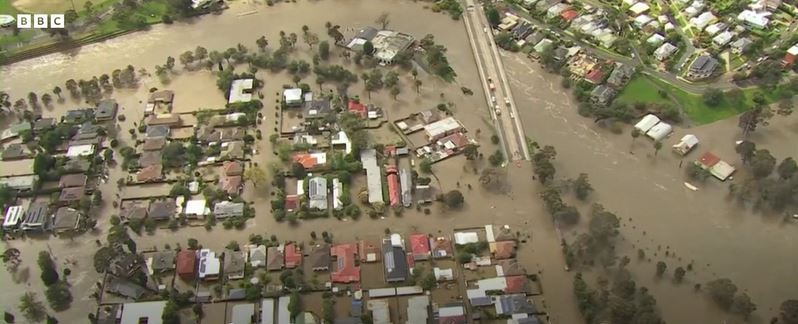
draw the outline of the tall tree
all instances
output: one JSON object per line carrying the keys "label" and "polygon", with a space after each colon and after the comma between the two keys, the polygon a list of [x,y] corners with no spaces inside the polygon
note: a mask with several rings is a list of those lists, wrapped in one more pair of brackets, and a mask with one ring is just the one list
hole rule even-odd
{"label": "tall tree", "polygon": [[777,162],[775,157],[773,157],[767,149],[761,149],[756,151],[752,160],[750,164],[751,170],[754,176],[759,179],[765,178],[772,174]]}
{"label": "tall tree", "polygon": [[326,41],[320,41],[318,49],[320,58],[325,61],[329,59],[330,53],[330,46],[328,42]]}
{"label": "tall tree", "polygon": [[382,30],[386,29],[390,22],[389,16],[388,12],[383,12],[375,19],[375,23],[379,24],[380,25]]}
{"label": "tall tree", "polygon": [[792,157],[788,157],[782,161],[779,165],[777,169],[778,175],[779,173],[780,178],[784,179],[788,179],[792,178],[796,171],[798,171],[798,165]]}
{"label": "tall tree", "polygon": [[59,86],[55,86],[52,91],[57,96],[60,101],[61,98],[61,94],[62,90]]}
{"label": "tall tree", "polygon": [[194,52],[194,57],[197,61],[201,61],[207,58],[208,58],[208,53],[207,49],[201,46],[197,46]]}
{"label": "tall tree", "polygon": [[745,164],[749,163],[752,158],[753,158],[756,151],[756,147],[755,143],[745,140],[738,144],[735,148],[736,151],[741,157],[742,162]]}
{"label": "tall tree", "polygon": [[733,284],[731,280],[726,278],[721,278],[708,282],[706,286],[709,293],[713,300],[719,305],[725,309],[729,309],[734,301],[734,296],[737,291],[737,286]]}
{"label": "tall tree", "polygon": [[769,124],[768,121],[773,114],[769,107],[765,105],[757,104],[755,107],[741,114],[738,120],[738,126],[742,129],[744,138],[751,132],[755,131],[759,125],[766,126]]}
{"label": "tall tree", "polygon": [[585,200],[592,191],[594,190],[588,179],[588,175],[585,173],[580,173],[577,179],[574,180],[573,184],[574,188],[577,198],[581,200]]}
{"label": "tall tree", "polygon": [[734,297],[733,302],[731,306],[731,312],[742,315],[745,319],[749,318],[751,313],[755,311],[757,307],[751,300],[749,296],[744,292],[739,294]]}
{"label": "tall tree", "polygon": [[780,306],[780,314],[783,321],[787,324],[798,324],[798,300],[793,299],[784,301]]}
{"label": "tall tree", "polygon": [[40,322],[44,319],[46,314],[46,310],[44,306],[41,302],[36,299],[36,294],[31,292],[26,292],[20,299],[20,303],[18,308],[25,318],[30,322]]}
{"label": "tall tree", "polygon": [[492,27],[496,27],[497,26],[501,23],[501,19],[500,14],[496,8],[495,6],[491,5],[485,9],[485,13],[488,21]]}

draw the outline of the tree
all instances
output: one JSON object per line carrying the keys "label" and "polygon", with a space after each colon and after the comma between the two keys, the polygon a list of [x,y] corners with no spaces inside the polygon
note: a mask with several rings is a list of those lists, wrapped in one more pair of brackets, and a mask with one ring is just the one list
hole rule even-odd
{"label": "tree", "polygon": [[733,300],[731,307],[731,310],[733,313],[742,315],[746,319],[748,319],[751,313],[755,311],[757,307],[751,300],[749,296],[744,292],[743,293],[736,295]]}
{"label": "tree", "polygon": [[390,71],[385,74],[384,78],[384,82],[385,87],[393,87],[398,85],[399,79],[398,74],[394,71]]}
{"label": "tree", "polygon": [[320,58],[325,61],[329,59],[330,53],[330,47],[329,42],[325,41],[321,41],[319,44],[318,49]]}
{"label": "tree", "polygon": [[305,168],[302,164],[298,162],[294,162],[291,166],[291,171],[293,176],[298,179],[303,179],[305,178],[307,174]]}
{"label": "tree", "polygon": [[179,59],[182,65],[186,67],[190,64],[194,62],[195,58],[194,57],[194,53],[191,51],[186,51],[180,55]]}
{"label": "tree", "polygon": [[479,154],[478,150],[478,146],[474,144],[467,144],[463,149],[463,153],[465,157],[469,160],[473,160],[477,159]]}
{"label": "tree", "polygon": [[500,14],[497,9],[493,5],[489,6],[485,9],[485,13],[488,21],[492,27],[494,27],[498,26],[501,22],[501,18]]}
{"label": "tree", "polygon": [[747,136],[751,132],[755,131],[759,125],[766,126],[768,125],[768,119],[772,116],[772,112],[768,106],[764,105],[757,104],[755,107],[741,114],[738,120],[738,126],[743,130],[743,136]]}
{"label": "tree", "polygon": [[383,12],[375,19],[375,23],[380,25],[382,30],[385,30],[389,24],[390,23],[389,16],[388,12]]}
{"label": "tree", "polygon": [[194,57],[197,61],[201,61],[207,58],[208,58],[208,53],[207,49],[201,46],[197,46],[195,50],[193,55]]}
{"label": "tree", "polygon": [[578,223],[581,216],[577,208],[573,206],[566,206],[564,205],[555,212],[553,214],[554,219],[559,222],[566,225],[574,225]]}
{"label": "tree", "polygon": [[38,256],[37,262],[39,267],[42,272],[40,277],[46,286],[50,286],[59,281],[59,275],[55,267],[55,264],[52,259],[50,255],[47,251],[41,251]]}
{"label": "tree", "polygon": [[49,106],[50,105],[52,101],[52,97],[51,96],[49,93],[44,93],[41,98],[42,102],[45,106]]}
{"label": "tree", "polygon": [[788,157],[781,162],[778,166],[777,171],[781,179],[788,179],[792,178],[796,171],[798,171],[798,165],[792,157]]}
{"label": "tree", "polygon": [[335,302],[333,298],[329,297],[327,298],[323,298],[322,305],[322,315],[323,323],[327,324],[328,323],[333,323],[335,318],[334,305]]}
{"label": "tree", "polygon": [[166,304],[164,307],[162,314],[162,322],[165,324],[180,324],[179,308],[180,308],[176,301],[172,299],[168,299]]}
{"label": "tree", "polygon": [[260,51],[263,52],[265,51],[267,46],[268,46],[268,40],[264,37],[266,36],[261,36],[256,40],[256,44]]}
{"label": "tree", "polygon": [[303,41],[310,47],[311,51],[315,45],[320,43],[319,42],[319,38],[317,34],[311,32],[307,32],[303,34]]}
{"label": "tree", "polygon": [[798,324],[798,300],[792,299],[791,300],[787,300],[783,302],[780,306],[781,316],[782,320],[787,324]]}
{"label": "tree", "polygon": [[632,145],[634,145],[635,140],[641,135],[641,131],[637,128],[633,128],[630,134],[631,134],[632,140]]}
{"label": "tree", "polygon": [[706,170],[700,165],[696,163],[689,163],[685,170],[687,176],[690,179],[702,182],[711,176],[711,173],[707,170]]}
{"label": "tree", "polygon": [[199,246],[198,240],[197,240],[193,238],[189,238],[187,242],[188,246],[189,249],[193,250],[197,250]]}
{"label": "tree", "polygon": [[533,170],[538,179],[542,184],[546,184],[549,181],[553,179],[555,174],[556,174],[556,170],[552,163],[548,160],[542,160],[537,162],[533,162]]}
{"label": "tree", "polygon": [[432,160],[428,158],[424,158],[419,164],[419,168],[422,173],[428,174],[432,173]]}
{"label": "tree", "polygon": [[295,291],[292,291],[289,298],[288,309],[290,313],[292,319],[296,317],[301,311],[302,308],[301,303],[301,299],[299,294],[297,290],[293,290]]}
{"label": "tree", "polygon": [[252,182],[255,187],[265,184],[267,180],[267,176],[265,171],[261,168],[257,167],[251,167],[246,169],[244,173],[244,178]]}
{"label": "tree", "polygon": [[745,140],[739,144],[735,147],[735,151],[740,154],[742,162],[746,165],[754,156],[756,151],[756,147],[755,143]]}
{"label": "tree", "polygon": [[397,86],[394,86],[390,88],[390,93],[394,100],[397,100],[398,95],[401,93],[401,89]]}
{"label": "tree", "polygon": [[726,278],[721,278],[723,279],[718,279],[708,282],[706,286],[709,293],[713,300],[720,306],[725,309],[729,309],[732,305],[734,301],[734,297],[736,292],[737,292],[737,288],[735,284],[733,284],[731,280]]}
{"label": "tree", "polygon": [[663,145],[661,141],[655,141],[653,144],[653,145],[655,152],[655,158],[658,154],[658,153],[661,149]]}
{"label": "tree", "polygon": [[61,95],[62,90],[59,86],[55,86],[52,91],[58,98],[60,100],[62,98]]}
{"label": "tree", "polygon": [[666,263],[663,261],[658,261],[656,265],[656,275],[659,277],[661,277],[664,273],[666,271],[667,267]]}
{"label": "tree", "polygon": [[63,282],[59,282],[59,283],[49,286],[45,292],[46,298],[52,309],[56,311],[61,311],[65,310],[69,308],[73,299],[71,293],[67,284]]}
{"label": "tree", "polygon": [[674,278],[677,283],[683,282],[682,281],[686,273],[685,269],[683,267],[679,266],[674,271]]}
{"label": "tree", "polygon": [[29,92],[28,96],[28,100],[31,107],[37,107],[38,105],[38,96],[33,92]]}
{"label": "tree", "polygon": [[365,41],[362,48],[362,53],[368,56],[370,56],[372,55],[374,51],[374,47],[372,42],[370,41]]}
{"label": "tree", "polygon": [[171,142],[165,146],[163,150],[162,157],[164,166],[174,168],[183,167],[186,157],[186,150],[182,143],[178,142]]}
{"label": "tree", "polygon": [[464,197],[462,193],[458,190],[454,190],[447,192],[444,197],[444,201],[447,207],[456,209],[462,207],[462,206],[464,202]]}
{"label": "tree", "polygon": [[4,314],[4,319],[5,323],[14,323],[15,321],[15,316],[7,311],[5,311]]}
{"label": "tree", "polygon": [[20,303],[18,308],[25,318],[30,322],[40,322],[45,318],[46,312],[44,305],[36,299],[36,294],[31,292],[26,292],[20,299]]}
{"label": "tree", "polygon": [[573,183],[575,192],[578,199],[585,200],[594,189],[589,182],[587,173],[581,173],[578,177]]}
{"label": "tree", "polygon": [[167,70],[171,71],[174,68],[175,60],[172,56],[168,56],[166,62],[165,66]]}
{"label": "tree", "polygon": [[761,149],[756,151],[750,163],[751,170],[754,177],[760,179],[767,177],[772,173],[777,163],[776,158],[772,156],[768,150],[764,149]]}
{"label": "tree", "polygon": [[723,99],[724,94],[721,90],[714,88],[708,88],[703,92],[702,96],[704,103],[710,106],[714,107],[720,104]]}
{"label": "tree", "polygon": [[420,92],[420,86],[422,85],[422,81],[418,79],[417,78],[414,82],[417,94],[418,93]]}

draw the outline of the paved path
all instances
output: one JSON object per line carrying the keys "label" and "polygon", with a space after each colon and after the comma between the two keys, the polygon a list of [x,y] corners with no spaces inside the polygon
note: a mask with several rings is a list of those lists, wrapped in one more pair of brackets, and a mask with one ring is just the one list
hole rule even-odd
{"label": "paved path", "polygon": [[[464,16],[464,21],[483,85],[483,90],[486,94],[486,101],[494,121],[494,125],[503,143],[505,155],[510,161],[529,160],[530,156],[524,132],[519,119],[515,103],[513,99],[509,84],[500,55],[494,43],[492,32],[487,22],[482,7],[475,4],[474,0],[466,0],[468,11]],[[488,85],[491,83],[495,84],[493,89]]]}

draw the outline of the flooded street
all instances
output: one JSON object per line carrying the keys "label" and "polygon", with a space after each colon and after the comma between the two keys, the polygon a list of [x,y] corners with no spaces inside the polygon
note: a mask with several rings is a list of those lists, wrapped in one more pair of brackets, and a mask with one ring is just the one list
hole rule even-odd
{"label": "flooded street", "polygon": [[[668,323],[737,323],[739,318],[724,314],[692,291],[692,283],[703,283],[718,276],[729,277],[742,289],[747,290],[759,308],[754,323],[766,322],[781,302],[798,294],[798,282],[790,280],[798,271],[796,225],[782,224],[780,219],[753,214],[726,200],[727,185],[710,179],[696,192],[685,189],[678,159],[669,153],[669,145],[686,133],[679,128],[655,159],[652,145],[645,137],[637,140],[630,155],[630,135],[614,135],[579,116],[568,95],[560,89],[558,77],[549,75],[520,55],[504,55],[504,63],[527,135],[534,140],[557,147],[558,177],[573,177],[586,171],[596,191],[594,198],[624,220],[623,235],[627,240],[619,253],[633,257],[638,248],[644,248],[653,262],[631,262],[639,285],[652,289]],[[519,258],[530,272],[541,272],[547,307],[556,323],[580,323],[572,292],[572,273],[563,272],[564,262],[555,230],[536,195],[540,188],[532,179],[529,165],[508,166],[510,193],[505,196],[486,192],[479,186],[474,164],[459,156],[433,167],[443,192],[473,184],[473,190],[462,189],[467,203],[463,211],[453,212],[433,204],[430,216],[411,208],[398,217],[389,212],[385,219],[372,219],[364,215],[357,221],[340,221],[333,218],[302,221],[298,226],[277,222],[269,215],[269,191],[247,183],[243,198],[256,204],[257,216],[249,221],[245,230],[224,230],[220,225],[208,232],[203,227],[185,227],[173,232],[165,229],[137,238],[139,251],[198,238],[204,246],[218,250],[233,240],[244,242],[251,233],[275,235],[281,240],[310,240],[310,232],[330,231],[338,242],[351,240],[365,233],[382,233],[385,228],[402,233],[451,233],[452,228],[484,225],[488,223],[505,224],[532,238],[520,248]],[[262,4],[236,2],[221,15],[209,15],[194,22],[155,26],[151,29],[82,48],[73,53],[51,55],[0,68],[0,89],[19,99],[31,91],[42,93],[71,78],[84,79],[130,65],[153,72],[155,66],[199,45],[221,51],[240,43],[254,49],[254,40],[263,34],[275,45],[280,31],[301,33],[301,25],[307,25],[325,41],[324,24],[327,20],[346,29],[369,25],[387,8],[382,2],[361,0],[331,0],[314,2],[283,3],[270,8]],[[454,115],[473,133],[481,128],[480,149],[487,156],[498,148],[489,141],[491,131],[475,64],[462,23],[424,8],[422,3],[391,1],[389,27],[421,38],[428,32],[449,49],[448,58],[459,78],[450,85],[422,73],[421,94],[415,94],[409,74],[401,75],[402,92],[395,101],[385,90],[373,94],[369,101],[384,107],[391,119],[430,108],[441,102],[452,102]],[[80,323],[95,306],[90,296],[97,276],[91,264],[96,239],[104,240],[108,217],[116,212],[107,205],[96,231],[71,240],[53,237],[10,241],[9,245],[23,249],[23,267],[30,268],[30,280],[15,285],[7,272],[0,273],[0,286],[34,290],[44,299],[35,261],[38,250],[51,249],[61,266],[66,259],[79,260],[70,279],[75,300],[71,309],[57,315],[63,323]],[[155,78],[144,78],[137,90],[115,90],[113,97],[118,100],[128,120],[117,130],[128,140],[127,130],[143,116],[143,103],[151,86],[175,90],[175,112],[188,112],[203,108],[219,108],[226,102],[208,71],[180,72],[165,86]],[[708,149],[739,166],[733,145],[739,133],[734,119],[688,130],[702,139],[699,148],[685,159],[685,164]],[[751,136],[758,145],[770,149],[777,158],[798,155],[794,141],[798,116],[777,119]],[[677,256],[665,258],[670,270],[695,260],[695,271],[687,273],[686,282],[676,287],[668,279],[654,280],[654,264],[662,258],[666,246]],[[272,74],[260,71],[257,76],[264,80],[264,115],[271,118],[271,104],[283,84],[293,83],[288,73]],[[277,161],[267,140],[257,143],[259,154],[252,159],[261,166]],[[101,188],[110,198],[123,172],[115,171]],[[81,104],[68,100],[43,114],[54,117]],[[18,294],[1,294],[0,301],[11,310],[17,304]],[[350,93],[366,98],[362,82],[350,86]],[[123,189],[122,196],[137,196],[149,187]],[[260,126],[265,138],[272,132],[273,120],[269,119]],[[461,85],[475,90],[474,98],[462,95]],[[343,64],[360,75],[364,70]],[[311,83],[312,75],[302,82]]]}

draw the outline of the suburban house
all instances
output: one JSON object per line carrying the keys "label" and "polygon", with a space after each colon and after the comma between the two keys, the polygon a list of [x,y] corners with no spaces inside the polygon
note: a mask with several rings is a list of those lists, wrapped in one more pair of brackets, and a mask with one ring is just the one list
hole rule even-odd
{"label": "suburban house", "polygon": [[284,256],[283,252],[284,246],[277,246],[279,247],[272,246],[267,249],[267,258],[266,269],[269,271],[278,271],[283,269],[284,265]]}
{"label": "suburban house", "polygon": [[221,263],[215,252],[214,252],[209,249],[203,249],[197,252],[199,260],[198,275],[198,279],[206,281],[213,281],[218,280],[220,275]]}
{"label": "suburban house", "polygon": [[308,192],[309,200],[308,204],[309,208],[313,209],[322,210],[327,210],[328,206],[328,197],[327,182],[326,178],[317,176],[309,179],[308,186]]}
{"label": "suburban house", "polygon": [[163,273],[172,271],[176,269],[176,261],[177,253],[173,251],[161,251],[150,254],[149,258],[147,258],[145,262],[146,262],[149,274],[152,275],[156,273]]}
{"label": "suburban house", "polygon": [[741,22],[747,26],[754,29],[766,29],[770,21],[769,17],[772,13],[766,11],[762,12],[763,11],[758,12],[753,10],[743,10],[737,15],[737,20]]}
{"label": "suburban house", "polygon": [[678,49],[677,47],[667,42],[661,45],[655,50],[653,54],[655,58],[659,61],[664,61],[668,59],[679,50]]}
{"label": "suburban house", "polygon": [[243,188],[242,176],[239,175],[235,176],[225,176],[220,179],[219,184],[219,189],[223,191],[229,195],[238,195]]}
{"label": "suburban house", "polygon": [[145,120],[145,125],[150,126],[159,126],[174,127],[179,126],[182,122],[180,115],[174,114],[168,113],[170,114],[156,114],[148,116]]}
{"label": "suburban house", "polygon": [[391,234],[389,239],[383,239],[383,250],[385,273],[385,278],[388,283],[405,281],[409,273],[409,267],[406,253],[404,247],[404,241],[400,234]]}
{"label": "suburban house", "polygon": [[501,241],[497,242],[490,243],[490,250],[492,254],[494,259],[498,260],[514,258],[515,257],[516,243],[515,241]]}
{"label": "suburban house", "polygon": [[224,262],[223,266],[225,275],[228,280],[232,280],[241,279],[244,277],[244,273],[246,260],[245,253],[240,251],[236,251],[225,249],[224,254]]}
{"label": "suburban house", "polygon": [[610,103],[617,93],[615,90],[605,85],[599,85],[591,91],[590,97],[592,102],[601,105],[607,105]]}
{"label": "suburban house", "polygon": [[285,255],[285,267],[289,269],[293,269],[298,267],[301,265],[303,256],[301,251],[299,247],[296,243],[289,243],[285,245],[284,257]]}
{"label": "suburban house", "polygon": [[249,252],[249,262],[251,267],[254,268],[265,267],[266,263],[266,259],[267,249],[265,245],[248,245],[247,248]]}
{"label": "suburban house", "polygon": [[162,176],[163,168],[162,164],[153,164],[140,169],[136,174],[136,181],[140,183],[152,182],[156,182],[162,180]]}
{"label": "suburban house", "polygon": [[432,202],[435,198],[435,189],[428,185],[416,185],[415,190],[415,199],[417,204],[423,204]]}
{"label": "suburban house", "polygon": [[162,125],[155,125],[153,126],[149,126],[146,128],[145,135],[147,139],[158,138],[162,138],[164,139],[169,136],[170,132],[170,128],[168,126]]}
{"label": "suburban house", "polygon": [[310,266],[313,271],[328,271],[330,267],[331,255],[331,249],[329,245],[324,243],[313,247],[313,248],[308,256],[308,262]]}
{"label": "suburban house", "polygon": [[80,201],[84,197],[85,193],[85,187],[71,187],[67,188],[63,188],[60,193],[58,201],[60,205],[68,205],[72,203],[76,203]]}
{"label": "suburban house", "polygon": [[168,220],[175,215],[175,211],[177,207],[175,200],[172,198],[167,198],[162,200],[151,202],[149,208],[147,215],[154,220],[159,221],[164,220]]}
{"label": "suburban house", "polygon": [[80,124],[94,119],[94,110],[90,108],[83,109],[79,109],[69,110],[62,118],[62,123],[75,124]]}
{"label": "suburban house", "polygon": [[381,251],[381,247],[374,242],[370,240],[364,240],[366,239],[358,241],[358,254],[360,258],[360,263],[365,263],[378,262],[380,259]]}
{"label": "suburban house", "polygon": [[283,102],[285,106],[290,107],[297,107],[302,105],[303,99],[302,94],[302,90],[298,88],[292,88],[283,90]]}
{"label": "suburban house", "polygon": [[325,118],[334,112],[331,106],[331,102],[325,99],[323,100],[317,100],[305,101],[303,109],[303,116],[306,120],[317,119]]}
{"label": "suburban house", "polygon": [[50,227],[51,230],[57,233],[65,232],[74,230],[78,228],[79,223],[81,215],[78,211],[72,208],[66,207],[60,207],[56,212],[53,218],[52,223]]}
{"label": "suburban house", "polygon": [[147,217],[147,213],[148,211],[144,204],[136,201],[122,201],[121,207],[119,216],[125,220],[130,220],[135,219],[142,220]]}
{"label": "suburban house", "polygon": [[218,202],[214,205],[213,214],[217,219],[232,217],[236,217],[243,216],[244,212],[245,204],[243,203],[237,203],[229,201],[221,201],[223,202]]}
{"label": "suburban house", "polygon": [[145,115],[149,115],[154,113],[158,109],[164,110],[167,112],[171,111],[172,104],[174,100],[174,92],[170,90],[160,90],[151,93],[148,99],[148,101],[145,107]]}
{"label": "suburban house", "polygon": [[686,75],[688,79],[698,80],[707,78],[711,76],[719,65],[719,62],[714,58],[709,55],[700,55],[691,63],[689,67]]}
{"label": "suburban house", "polygon": [[162,323],[163,310],[165,309],[167,302],[165,301],[152,301],[148,302],[128,303],[122,305],[120,324],[158,323]]}
{"label": "suburban house", "polygon": [[746,37],[741,37],[736,40],[730,44],[730,47],[733,53],[737,54],[741,54],[745,53],[748,49],[753,44],[752,40]]}
{"label": "suburban house", "polygon": [[391,207],[396,207],[400,205],[400,191],[399,182],[396,165],[391,164],[386,166],[386,180],[388,185],[389,199],[389,203]]}
{"label": "suburban house", "polygon": [[41,118],[33,122],[32,129],[34,133],[39,133],[46,130],[51,129],[55,127],[55,119],[53,118]]}
{"label": "suburban house", "polygon": [[151,138],[146,138],[144,142],[141,147],[142,151],[158,151],[162,150],[165,146],[167,142],[166,138],[164,137],[153,137]]}
{"label": "suburban house", "polygon": [[252,100],[252,90],[254,82],[254,79],[237,79],[232,82],[228,98],[228,103],[248,102]]}
{"label": "suburban house", "polygon": [[370,204],[383,203],[383,196],[382,177],[381,170],[377,162],[376,151],[377,150],[371,149],[360,150],[360,157],[363,167],[366,171],[367,179],[368,200]]}
{"label": "suburban house", "polygon": [[183,250],[177,253],[176,262],[176,271],[178,276],[185,280],[190,280],[194,279],[196,273],[197,263],[197,255],[195,251],[191,250]]}
{"label": "suburban house", "polygon": [[798,44],[794,45],[788,49],[785,55],[782,60],[782,66],[786,68],[787,67],[791,67],[798,59]]}
{"label": "suburban house", "polygon": [[3,221],[2,226],[4,230],[12,230],[16,228],[24,218],[25,214],[25,207],[17,205],[19,206],[10,206],[6,211]]}
{"label": "suburban house", "polygon": [[31,157],[31,152],[27,148],[27,147],[23,145],[18,143],[8,145],[2,153],[2,161],[16,160],[23,159]]}
{"label": "suburban house", "polygon": [[116,101],[112,99],[107,99],[99,102],[95,111],[95,120],[99,122],[114,120],[116,116],[118,109],[118,105]]}
{"label": "suburban house", "polygon": [[191,217],[201,219],[203,219],[206,214],[207,216],[210,212],[210,210],[207,206],[207,201],[204,199],[194,199],[186,202],[185,208],[183,214],[187,217]]}
{"label": "suburban house", "polygon": [[333,261],[333,267],[331,271],[331,281],[334,283],[356,283],[360,282],[360,268],[356,263],[358,249],[357,244],[351,243],[347,244],[340,244],[333,246],[330,250],[330,255]]}
{"label": "suburban house", "polygon": [[412,173],[406,168],[402,168],[399,172],[399,176],[400,180],[402,201],[404,207],[407,208],[411,206],[413,197],[412,196]]}
{"label": "suburban house", "polygon": [[448,117],[426,125],[424,127],[425,132],[429,141],[431,142],[450,134],[461,132],[464,132],[465,130],[464,126],[456,119],[452,117]]}
{"label": "suburban house", "polygon": [[297,163],[301,164],[306,170],[310,170],[322,165],[326,164],[327,156],[326,152],[311,152],[307,153],[296,153],[292,156],[292,160]]}
{"label": "suburban house", "polygon": [[59,183],[59,188],[82,187],[86,185],[88,178],[85,174],[68,174],[60,177]]}
{"label": "suburban house", "polygon": [[363,46],[367,41],[373,44],[374,51],[371,55],[379,61],[380,65],[387,65],[392,64],[395,57],[403,51],[407,49],[413,44],[414,40],[412,36],[399,32],[388,30],[378,30],[372,27],[364,27],[350,40],[346,47],[354,51],[362,51]]}
{"label": "suburban house", "polygon": [[633,76],[635,72],[635,68],[633,66],[621,63],[616,63],[616,65],[612,72],[606,81],[608,86],[610,86],[617,90],[619,90],[623,88]]}
{"label": "suburban house", "polygon": [[414,234],[409,237],[411,247],[411,251],[413,259],[417,261],[422,260],[426,260],[430,258],[431,252],[429,239],[426,234]]}

